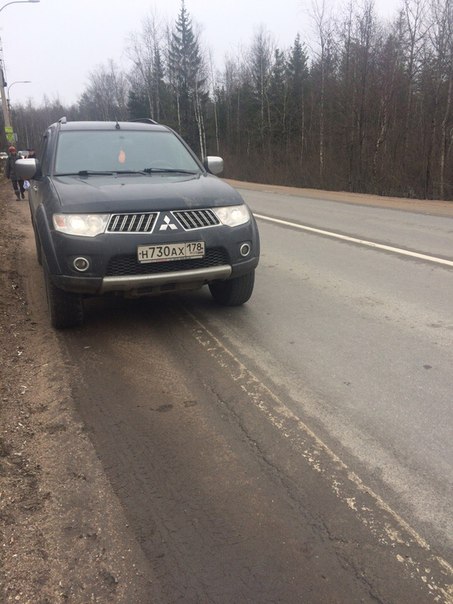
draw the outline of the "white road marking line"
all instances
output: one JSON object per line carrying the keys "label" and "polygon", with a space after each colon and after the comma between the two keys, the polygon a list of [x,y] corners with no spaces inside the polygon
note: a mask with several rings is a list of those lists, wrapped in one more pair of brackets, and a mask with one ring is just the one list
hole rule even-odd
{"label": "white road marking line", "polygon": [[256,219],[257,218],[266,221],[314,233],[362,245],[373,248],[379,249],[435,263],[453,267],[453,261],[423,254],[395,247],[344,235],[333,232],[311,227],[297,223],[274,218],[252,212]]}
{"label": "white road marking line", "polygon": [[[453,568],[447,560],[431,552],[431,547],[423,537],[376,493],[362,481],[360,477],[345,464],[301,419],[291,411],[279,397],[259,380],[192,312],[184,308],[187,315],[193,323],[189,328],[198,342],[220,366],[231,373],[231,377],[266,418],[285,438],[291,439],[293,445],[312,468],[330,482],[331,487],[337,498],[353,510],[358,518],[379,541],[393,549],[398,544],[408,548],[413,543],[418,545],[430,559],[430,565],[436,565],[439,573],[445,575],[445,580],[453,575]],[[436,601],[442,600],[445,604],[453,604],[453,588],[451,584],[439,585],[434,577],[434,573],[423,566],[425,563],[421,560],[399,555],[395,553],[395,559],[406,566],[412,572],[414,578],[423,580],[423,575],[428,574],[430,590]],[[379,509],[387,515],[387,520],[379,521],[375,516],[372,509],[365,507],[358,509],[349,494],[351,485],[361,494],[370,498]],[[293,431],[294,427],[311,440],[312,444],[299,440]],[[322,458],[322,452],[331,461],[328,465]],[[390,518],[395,525],[390,524]]]}

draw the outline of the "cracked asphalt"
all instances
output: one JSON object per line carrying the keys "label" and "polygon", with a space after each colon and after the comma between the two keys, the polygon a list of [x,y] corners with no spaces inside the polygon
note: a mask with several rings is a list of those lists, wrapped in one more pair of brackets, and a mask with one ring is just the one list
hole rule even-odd
{"label": "cracked asphalt", "polygon": [[57,334],[49,328],[40,270],[34,257],[34,246],[27,205],[13,202],[8,185],[2,185],[0,218],[2,357],[0,476],[2,535],[2,602],[82,603],[265,602],[343,603],[360,602],[405,603],[452,602],[451,569],[328,448],[286,404],[284,391],[277,389],[267,375],[259,375],[221,334],[208,329],[192,312],[191,299],[168,298],[152,300],[91,300],[86,327]]}

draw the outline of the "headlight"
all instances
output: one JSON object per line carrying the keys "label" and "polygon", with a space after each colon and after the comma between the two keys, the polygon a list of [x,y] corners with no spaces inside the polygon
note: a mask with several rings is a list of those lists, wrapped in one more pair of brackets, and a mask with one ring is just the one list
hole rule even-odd
{"label": "headlight", "polygon": [[108,223],[110,215],[106,214],[53,214],[53,223],[56,230],[71,235],[90,237],[94,237],[104,232]]}
{"label": "headlight", "polygon": [[223,208],[213,208],[214,212],[222,223],[223,224],[231,227],[238,226],[244,224],[250,220],[250,213],[247,206],[244,203],[243,205],[222,207]]}

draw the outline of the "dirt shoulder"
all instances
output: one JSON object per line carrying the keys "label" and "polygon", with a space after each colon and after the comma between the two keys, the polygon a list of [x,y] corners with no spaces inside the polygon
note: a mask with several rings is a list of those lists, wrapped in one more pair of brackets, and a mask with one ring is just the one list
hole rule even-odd
{"label": "dirt shoulder", "polygon": [[226,181],[234,187],[240,189],[246,189],[271,193],[277,193],[292,196],[301,196],[316,199],[321,199],[359,205],[364,205],[415,212],[426,214],[444,216],[453,216],[453,201],[406,199],[391,197],[344,192],[329,191],[274,185],[251,183],[227,179]]}
{"label": "dirt shoulder", "polygon": [[4,603],[17,602],[37,604],[63,602],[85,603],[148,602],[152,591],[148,565],[128,528],[127,523],[82,425],[76,416],[69,387],[71,368],[59,335],[48,327],[40,269],[36,261],[27,201],[17,202],[8,183],[0,183],[0,319],[1,341],[0,466],[1,572],[0,601]]}

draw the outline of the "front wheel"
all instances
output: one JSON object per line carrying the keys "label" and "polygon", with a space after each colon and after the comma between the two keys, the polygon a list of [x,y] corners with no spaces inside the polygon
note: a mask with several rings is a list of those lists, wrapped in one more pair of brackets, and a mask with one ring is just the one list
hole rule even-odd
{"label": "front wheel", "polygon": [[47,270],[44,267],[44,276],[48,306],[51,324],[54,328],[59,329],[81,326],[84,320],[83,298],[80,295],[68,292],[56,287],[51,280]]}
{"label": "front wheel", "polygon": [[227,306],[238,306],[243,304],[248,301],[252,294],[254,286],[255,271],[254,270],[241,276],[224,281],[218,281],[210,283],[209,286],[210,291],[213,298],[219,304]]}
{"label": "front wheel", "polygon": [[34,229],[34,234],[36,250],[36,256],[37,258],[38,264],[42,266],[42,251],[38,236],[35,227],[33,227]]}

